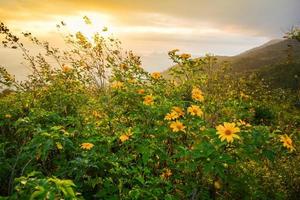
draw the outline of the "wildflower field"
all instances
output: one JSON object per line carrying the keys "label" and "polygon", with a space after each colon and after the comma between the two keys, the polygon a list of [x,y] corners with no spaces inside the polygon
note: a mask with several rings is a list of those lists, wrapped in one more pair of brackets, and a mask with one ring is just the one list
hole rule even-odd
{"label": "wildflower field", "polygon": [[[5,47],[23,51],[24,61],[33,72],[25,82],[18,82],[2,66],[0,70],[0,82],[3,89],[0,100],[0,199],[189,199],[298,199],[300,191],[300,164],[299,146],[300,110],[293,105],[298,92],[273,88],[254,74],[243,76],[234,74],[226,64],[219,68],[213,68],[214,57],[210,55],[202,58],[195,58],[176,49],[169,52],[169,56],[174,62],[174,66],[167,72],[145,72],[139,58],[130,51],[123,51],[118,40],[96,34],[91,41],[81,33],[66,36],[65,40],[71,49],[61,50],[53,47],[47,42],[40,41],[29,33],[23,33],[22,39],[16,36],[2,23],[0,33],[5,38],[2,43]],[[41,54],[33,55],[21,42],[25,38],[41,49]]]}

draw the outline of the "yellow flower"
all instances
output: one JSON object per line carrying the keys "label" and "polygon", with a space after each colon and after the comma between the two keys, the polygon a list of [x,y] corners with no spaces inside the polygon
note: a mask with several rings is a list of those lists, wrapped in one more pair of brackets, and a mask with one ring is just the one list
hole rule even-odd
{"label": "yellow flower", "polygon": [[292,139],[286,134],[281,136],[280,137],[280,141],[284,144],[282,145],[291,151],[291,152],[295,150],[295,148],[294,148]]}
{"label": "yellow flower", "polygon": [[122,143],[128,140],[129,138],[130,137],[126,134],[124,134],[120,136],[119,139],[120,139]]}
{"label": "yellow flower", "polygon": [[192,93],[192,98],[197,101],[203,101],[204,99],[204,97],[202,91],[198,88],[193,88]]}
{"label": "yellow flower", "polygon": [[134,83],[138,82],[137,81],[136,79],[129,79],[128,82],[133,84]]}
{"label": "yellow flower", "polygon": [[120,139],[122,143],[130,139],[131,134],[132,136],[131,128],[127,131],[128,132],[123,134],[118,138]]}
{"label": "yellow flower", "polygon": [[192,56],[189,54],[183,53],[185,54],[181,54],[180,57],[183,59],[188,59]]}
{"label": "yellow flower", "polygon": [[161,78],[161,73],[157,72],[153,72],[151,75],[151,76],[153,79],[157,79]]}
{"label": "yellow flower", "polygon": [[187,112],[194,116],[196,115],[197,116],[201,117],[203,115],[203,111],[201,110],[199,106],[193,105],[189,107],[188,106]]}
{"label": "yellow flower", "polygon": [[122,63],[119,65],[122,70],[127,70],[128,68],[128,66],[124,63]]}
{"label": "yellow flower", "polygon": [[174,121],[176,122],[172,122],[170,125],[170,127],[174,133],[175,132],[184,131],[185,128],[187,128],[183,125],[184,124],[179,121]]}
{"label": "yellow flower", "polygon": [[240,92],[240,96],[244,99],[247,99],[251,96],[244,94],[246,93]]}
{"label": "yellow flower", "polygon": [[214,185],[215,189],[219,190],[221,188],[221,184],[219,180],[215,181],[214,180]]}
{"label": "yellow flower", "polygon": [[248,123],[240,119],[239,120],[237,123],[237,125],[242,126],[251,127],[251,124]]}
{"label": "yellow flower", "polygon": [[172,112],[167,114],[166,115],[164,119],[170,121],[178,118],[179,117],[177,113],[176,112]]}
{"label": "yellow flower", "polygon": [[240,132],[240,129],[237,127],[236,127],[235,123],[230,123],[224,122],[224,125],[220,125],[216,127],[217,131],[217,133],[222,142],[223,141],[226,139],[228,143],[229,143],[233,142],[234,138],[240,139],[239,135],[234,134]]}
{"label": "yellow flower", "polygon": [[85,150],[89,150],[93,148],[94,146],[94,144],[90,143],[82,143],[81,146],[81,148]]}
{"label": "yellow flower", "polygon": [[206,127],[205,126],[201,126],[200,129],[200,131],[205,131],[206,129]]}
{"label": "yellow flower", "polygon": [[6,113],[5,118],[10,119],[12,116],[9,114],[7,114]]}
{"label": "yellow flower", "polygon": [[60,142],[56,142],[56,145],[57,149],[61,150],[62,148],[63,150],[63,147],[61,143]]}
{"label": "yellow flower", "polygon": [[111,86],[113,89],[120,89],[125,85],[123,83],[119,81],[116,81],[112,83]]}
{"label": "yellow flower", "polygon": [[167,168],[163,170],[165,171],[159,176],[164,179],[165,179],[169,178],[172,174],[171,170]]}
{"label": "yellow flower", "polygon": [[99,112],[95,111],[93,111],[92,114],[95,118],[99,118],[101,116]]}
{"label": "yellow flower", "polygon": [[137,93],[140,94],[144,94],[145,92],[145,90],[144,89],[141,89],[137,90]]}
{"label": "yellow flower", "polygon": [[62,71],[65,73],[67,73],[71,71],[72,69],[72,68],[66,65],[63,65],[62,67]]}
{"label": "yellow flower", "polygon": [[154,103],[154,99],[152,95],[146,95],[144,98],[143,104],[144,103],[146,105],[153,105]]}
{"label": "yellow flower", "polygon": [[179,117],[186,115],[185,114],[183,110],[179,107],[176,107],[176,106],[172,108],[172,112],[176,113],[178,116]]}

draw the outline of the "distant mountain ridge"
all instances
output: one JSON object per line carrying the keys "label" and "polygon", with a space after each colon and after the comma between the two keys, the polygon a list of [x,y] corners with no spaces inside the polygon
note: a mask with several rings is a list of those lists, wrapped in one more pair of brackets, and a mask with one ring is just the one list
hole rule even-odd
{"label": "distant mountain ridge", "polygon": [[295,40],[287,39],[275,39],[277,40],[272,40],[258,47],[253,48],[235,56],[229,57],[218,57],[218,63],[222,62],[227,61],[231,64],[233,71],[240,72],[256,70],[263,67],[273,65],[286,63],[288,59],[288,49],[291,48],[291,58],[293,62],[300,62],[300,42]]}
{"label": "distant mountain ridge", "polygon": [[[232,71],[231,72],[243,75],[253,72],[257,73],[259,77],[260,77],[268,81],[273,88],[285,88],[296,89],[300,88],[300,44],[297,40],[287,39],[275,39],[268,42],[260,46],[256,47],[234,56],[216,56],[217,60],[215,67],[216,69],[220,66],[226,61],[231,67]],[[170,69],[162,73],[167,79]],[[178,65],[174,65],[173,67],[178,67]]]}

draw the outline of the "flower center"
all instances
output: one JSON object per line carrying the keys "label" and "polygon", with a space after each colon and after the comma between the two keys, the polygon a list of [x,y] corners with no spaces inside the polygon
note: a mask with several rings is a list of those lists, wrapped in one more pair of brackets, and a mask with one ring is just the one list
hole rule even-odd
{"label": "flower center", "polygon": [[231,131],[230,130],[226,130],[225,133],[225,135],[231,135]]}

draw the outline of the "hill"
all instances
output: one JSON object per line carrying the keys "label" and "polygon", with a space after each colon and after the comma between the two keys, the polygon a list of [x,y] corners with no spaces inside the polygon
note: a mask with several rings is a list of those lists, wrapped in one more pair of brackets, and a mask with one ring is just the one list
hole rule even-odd
{"label": "hill", "polygon": [[276,40],[272,40],[260,46],[249,50],[233,57],[221,58],[220,61],[226,60],[230,62],[232,67],[233,71],[239,72],[257,70],[258,68],[262,68],[268,66],[286,63],[288,59],[289,52],[291,52],[290,55],[293,62],[300,62],[300,44],[297,40],[284,39],[282,40],[278,39]]}
{"label": "hill", "polygon": [[[295,89],[299,87],[300,67],[300,44],[297,40],[287,39],[276,39],[268,42],[262,45],[246,51],[242,53],[235,56],[216,56],[217,62],[214,67],[217,68],[223,64],[221,63],[227,62],[231,68],[233,72],[243,75],[254,72],[258,74],[262,78],[266,79],[274,87],[290,88]],[[168,77],[168,71],[164,72],[164,76]],[[177,65],[172,67],[178,67]]]}

